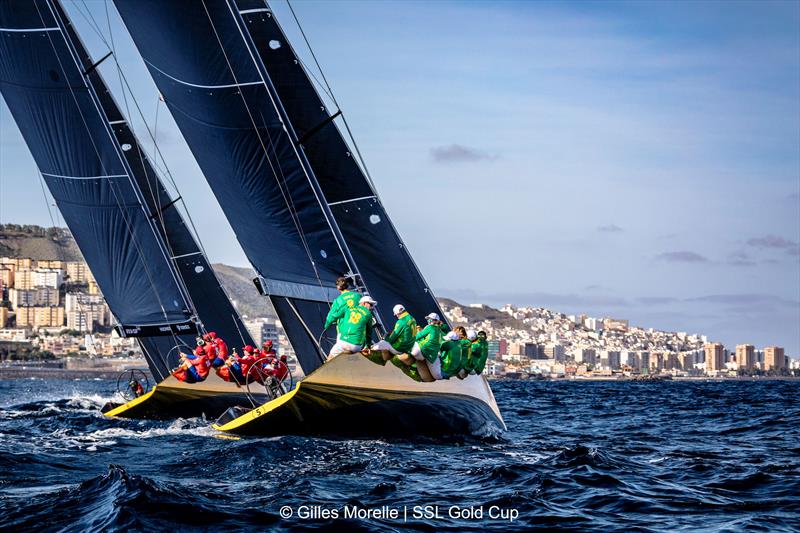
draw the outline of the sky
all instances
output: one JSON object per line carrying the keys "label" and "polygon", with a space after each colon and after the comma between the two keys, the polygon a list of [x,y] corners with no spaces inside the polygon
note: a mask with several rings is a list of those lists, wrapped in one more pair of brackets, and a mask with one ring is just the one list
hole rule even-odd
{"label": "sky", "polygon": [[[471,303],[544,306],[560,312],[627,318],[633,325],[702,334],[731,348],[738,343],[785,346],[788,355],[800,354],[800,2],[560,2],[332,1],[294,0],[293,5],[354,134],[384,204],[436,295]],[[91,0],[65,3],[82,37],[97,59],[108,51],[95,29],[114,37],[117,62],[123,67],[138,102],[193,217],[211,261],[246,266],[246,260],[200,172],[111,4]],[[3,102],[0,106],[0,222],[51,224],[34,164]],[[284,0],[274,3],[276,14],[298,51],[312,64]],[[123,95],[115,65],[110,60],[100,68],[120,102]],[[144,121],[132,117],[140,139],[149,139]]]}

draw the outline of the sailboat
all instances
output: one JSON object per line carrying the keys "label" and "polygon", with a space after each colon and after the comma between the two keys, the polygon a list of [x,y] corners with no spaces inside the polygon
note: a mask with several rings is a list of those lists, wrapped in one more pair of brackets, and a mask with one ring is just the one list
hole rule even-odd
{"label": "sailboat", "polygon": [[252,409],[231,409],[213,427],[234,434],[266,435],[286,433],[357,433],[361,434],[474,432],[505,425],[488,383],[483,375],[425,383],[413,381],[394,365],[378,366],[359,354],[345,354],[323,363],[334,339],[323,327],[330,302],[336,297],[335,279],[344,273],[352,279],[358,289],[379,301],[376,317],[380,331],[393,322],[392,306],[400,302],[418,321],[432,311],[444,316],[438,303],[387,214],[354,144],[352,150],[339,127],[349,130],[340,109],[330,110],[318,93],[303,62],[288,41],[269,4],[261,0],[171,0],[113,0],[150,73],[257,274],[255,287],[272,302],[307,377],[291,392]]}
{"label": "sailboat", "polygon": [[211,328],[230,342],[254,343],[178,209],[180,197],[172,199],[104,82],[97,68],[109,55],[95,62],[90,57],[60,3],[52,0],[17,0],[0,2],[0,90],[33,156],[44,180],[91,270],[116,320],[119,335],[136,339],[158,384],[151,390],[127,404],[108,404],[103,411],[113,416],[170,418],[200,415],[217,416],[232,406],[251,405],[267,400],[263,394],[253,394],[212,374],[203,383],[189,384],[178,381],[169,372],[177,365],[180,352],[192,350],[197,335]]}

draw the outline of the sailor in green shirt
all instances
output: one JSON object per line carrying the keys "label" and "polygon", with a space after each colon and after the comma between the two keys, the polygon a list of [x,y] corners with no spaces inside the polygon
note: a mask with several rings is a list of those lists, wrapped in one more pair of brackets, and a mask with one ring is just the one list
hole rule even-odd
{"label": "sailor in green shirt", "polygon": [[348,309],[358,305],[361,295],[352,289],[350,280],[345,277],[338,277],[336,285],[341,294],[333,301],[325,322],[324,329],[326,330],[333,324],[337,324],[337,340],[339,337],[340,329],[339,324],[344,317]]}
{"label": "sailor in green shirt", "polygon": [[442,325],[440,317],[437,313],[431,313],[426,316],[427,324],[415,337],[415,342],[410,353],[418,361],[427,360],[428,364],[433,364],[437,358],[442,341]]}
{"label": "sailor in green shirt", "polygon": [[[483,373],[488,357],[488,346],[487,335],[485,331],[479,331],[477,340],[473,344],[473,362],[472,366],[475,373],[479,375]],[[476,343],[479,345],[479,356],[476,357],[476,350],[478,350],[475,345]]]}
{"label": "sailor in green shirt", "polygon": [[410,353],[414,343],[414,338],[417,332],[417,324],[414,318],[405,309],[403,305],[398,304],[393,307],[393,313],[397,319],[392,332],[387,335],[385,339],[380,341],[372,346],[372,350],[388,352],[384,359],[391,359],[391,356]]}
{"label": "sailor in green shirt", "polygon": [[461,367],[461,347],[458,334],[452,331],[445,336],[445,341],[441,344],[439,354],[435,362],[429,367],[434,378],[438,380],[443,379],[448,379],[457,373]]}
{"label": "sailor in green shirt", "polygon": [[468,374],[471,367],[471,341],[468,337],[466,329],[462,326],[457,326],[454,331],[459,337],[459,341],[461,348],[461,369],[457,372],[459,379],[464,379]]}
{"label": "sailor in green shirt", "polygon": [[348,307],[343,318],[339,321],[338,326],[339,334],[336,342],[329,353],[328,360],[329,360],[342,353],[356,353],[360,352],[364,346],[370,342],[372,334],[374,317],[372,311],[373,306],[378,303],[367,295],[361,298],[358,305],[352,307]]}

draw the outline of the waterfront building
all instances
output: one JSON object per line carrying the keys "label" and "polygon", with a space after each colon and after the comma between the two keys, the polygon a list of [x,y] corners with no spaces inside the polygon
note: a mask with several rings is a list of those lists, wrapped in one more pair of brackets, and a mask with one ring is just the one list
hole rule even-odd
{"label": "waterfront building", "polygon": [[508,352],[508,341],[504,339],[500,339],[499,341],[498,348],[498,355],[506,355]]}
{"label": "waterfront building", "polygon": [[488,359],[496,359],[500,352],[500,340],[496,339],[491,339],[487,341],[488,347],[487,345]]}
{"label": "waterfront building", "polygon": [[755,347],[751,344],[741,344],[736,346],[736,362],[739,368],[748,371],[752,371],[755,363]]}
{"label": "waterfront building", "polygon": [[724,370],[724,346],[720,343],[709,343],[704,345],[705,359],[705,364],[706,372],[716,372]]}
{"label": "waterfront building", "polygon": [[768,371],[773,370],[778,371],[785,367],[785,359],[784,348],[775,346],[774,346],[764,348],[764,369]]}
{"label": "waterfront building", "polygon": [[524,343],[524,355],[531,359],[542,359],[546,357],[544,352],[545,348],[544,345],[533,343]]}
{"label": "waterfront building", "polygon": [[544,352],[546,357],[554,360],[562,363],[565,359],[565,350],[563,345],[559,344],[549,344],[545,346]]}
{"label": "waterfront building", "polygon": [[586,348],[582,348],[573,352],[573,356],[574,360],[578,363],[583,363],[587,365],[597,365],[597,359],[596,352],[594,349]]}

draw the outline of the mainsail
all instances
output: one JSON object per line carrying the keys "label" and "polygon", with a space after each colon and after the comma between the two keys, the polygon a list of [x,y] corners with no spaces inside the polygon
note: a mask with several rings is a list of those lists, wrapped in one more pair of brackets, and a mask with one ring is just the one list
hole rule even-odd
{"label": "mainsail", "polygon": [[97,281],[123,335],[137,337],[155,377],[161,381],[176,362],[180,348],[193,345],[195,333],[206,326],[218,332],[223,338],[250,345],[251,339],[176,206],[148,160],[60,5],[52,0],[21,1],[0,1],[0,89],[49,189]]}
{"label": "mainsail", "polygon": [[377,314],[383,323],[390,323],[392,304],[402,302],[416,318],[441,309],[416,268],[379,201],[299,63],[265,2],[252,0],[188,1],[114,0],[117,7],[150,72],[217,197],[247,255],[261,277],[262,292],[269,295],[307,374],[320,364],[318,344],[335,277],[351,271],[360,284],[382,303]]}

